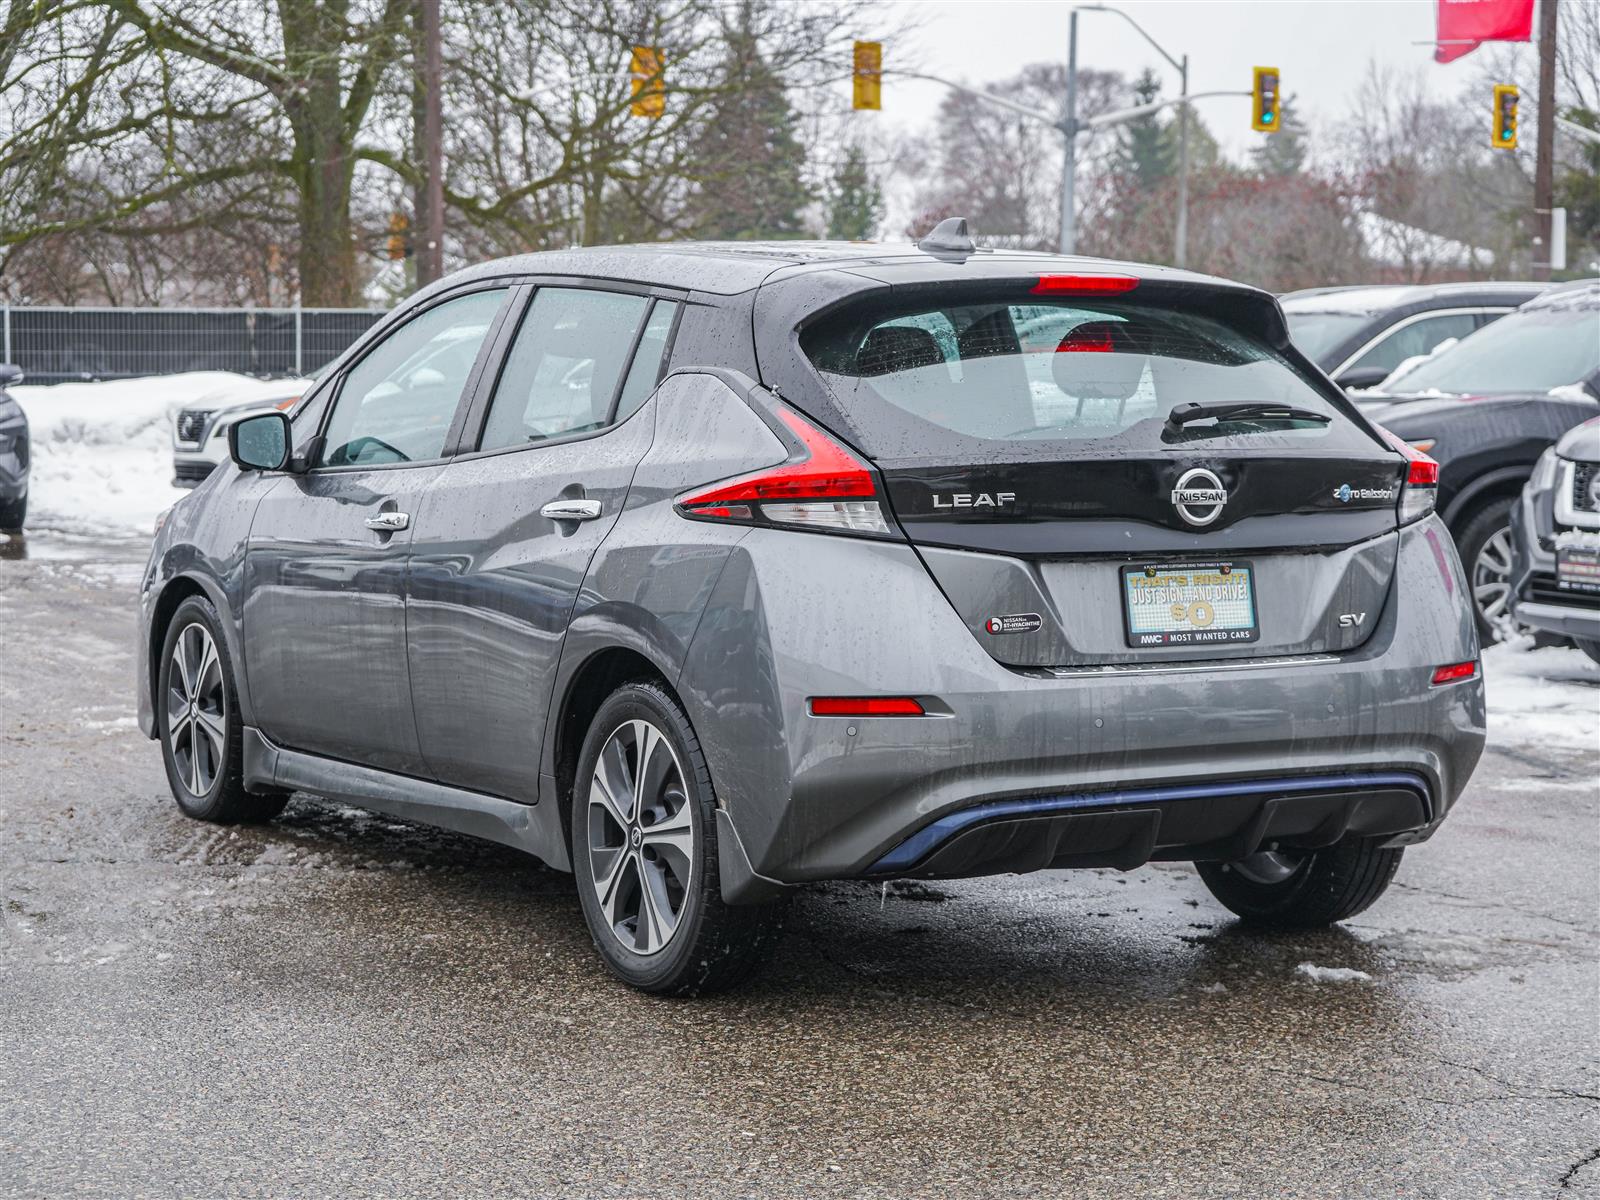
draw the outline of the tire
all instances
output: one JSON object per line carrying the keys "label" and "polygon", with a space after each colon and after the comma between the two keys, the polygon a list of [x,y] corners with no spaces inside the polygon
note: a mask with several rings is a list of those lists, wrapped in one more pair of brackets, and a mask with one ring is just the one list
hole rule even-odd
{"label": "tire", "polygon": [[1510,496],[1490,500],[1475,511],[1460,527],[1456,541],[1472,598],[1481,645],[1487,646],[1503,640],[1518,628],[1507,607],[1510,597],[1510,558],[1511,546],[1510,513],[1515,501]]}
{"label": "tire", "polygon": [[1596,663],[1600,665],[1600,640],[1578,639],[1573,639],[1578,649]]}
{"label": "tire", "polygon": [[[762,962],[781,930],[782,910],[777,906],[728,906],[721,900],[714,790],[699,742],[682,708],[662,685],[640,680],[622,685],[601,705],[587,732],[576,772],[570,814],[572,862],[584,915],[595,945],[609,971],[641,991],[674,996],[709,994],[739,985]],[[642,757],[646,769],[642,803],[634,803],[636,767]]]}
{"label": "tire", "polygon": [[25,522],[29,498],[26,494],[11,501],[0,501],[0,533],[22,533]]}
{"label": "tire", "polygon": [[156,718],[169,785],[180,810],[189,817],[215,823],[255,823],[269,821],[284,809],[288,797],[282,793],[254,794],[245,790],[242,767],[242,732],[233,664],[215,607],[205,597],[191,596],[180,603],[166,631],[159,667]]}
{"label": "tire", "polygon": [[1301,929],[1326,926],[1360,914],[1381,896],[1391,881],[1403,856],[1402,848],[1381,848],[1374,842],[1353,840],[1315,851],[1260,852],[1236,863],[1196,863],[1201,878],[1216,899],[1248,924],[1270,928]]}

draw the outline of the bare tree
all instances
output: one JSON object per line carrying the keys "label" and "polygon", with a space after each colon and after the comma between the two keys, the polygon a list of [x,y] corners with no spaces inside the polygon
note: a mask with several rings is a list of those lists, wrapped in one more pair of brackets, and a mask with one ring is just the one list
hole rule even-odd
{"label": "bare tree", "polygon": [[[1041,123],[1013,114],[963,92],[950,92],[941,105],[921,163],[914,168],[913,218],[906,232],[916,237],[943,216],[958,215],[969,217],[987,241],[1032,248],[1053,248],[1059,230],[1062,154],[1060,136]],[[1026,66],[1017,76],[988,88],[992,93],[1047,113],[1058,111],[1065,93],[1065,69],[1058,64],[1042,63]],[[1086,118],[1126,103],[1127,85],[1118,73],[1083,70],[1079,73],[1079,115]],[[1088,175],[1097,169],[1093,155],[1079,166]]]}
{"label": "bare tree", "polygon": [[[404,209],[422,174],[412,141],[412,0],[81,0],[0,0],[0,270],[13,280],[29,261],[39,268],[51,257],[28,245],[93,232],[121,246],[138,237],[237,239],[252,236],[293,255],[290,277],[305,304],[357,303],[369,275],[362,251],[381,249],[391,212]],[[695,174],[694,145],[719,104],[746,83],[728,70],[728,6],[721,0],[457,0],[444,6],[448,241],[458,256],[669,235],[682,229],[687,197],[724,184]],[[763,87],[803,91],[848,74],[847,35],[857,0],[830,7],[744,0],[741,19],[766,68]],[[666,114],[653,120],[632,115],[628,61],[635,44],[663,50]]]}

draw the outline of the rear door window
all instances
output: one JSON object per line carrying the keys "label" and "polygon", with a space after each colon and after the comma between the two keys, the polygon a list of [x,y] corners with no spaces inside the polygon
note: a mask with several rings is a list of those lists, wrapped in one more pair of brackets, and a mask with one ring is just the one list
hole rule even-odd
{"label": "rear door window", "polygon": [[640,408],[654,391],[659,381],[668,341],[678,309],[677,303],[659,299],[652,308],[620,396],[614,420],[620,424]]}
{"label": "rear door window", "polygon": [[1346,369],[1353,370],[1375,368],[1392,371],[1407,359],[1428,354],[1446,340],[1464,338],[1478,327],[1477,315],[1470,313],[1453,313],[1419,319],[1401,326],[1366,352]]}
{"label": "rear door window", "polygon": [[651,303],[648,297],[588,289],[540,288],[526,312],[495,389],[479,449],[485,450],[512,447],[603,428],[610,422],[614,402],[637,335]]}
{"label": "rear door window", "polygon": [[[1335,443],[1371,447],[1371,438],[1280,354],[1238,330],[1203,315],[1135,304],[1064,301],[1032,304],[962,303],[892,310],[873,303],[852,306],[802,332],[802,349],[844,407],[870,455],[899,458],[941,456],[964,448],[1009,454],[1070,453],[1064,442],[1094,453],[1241,439],[1322,448]],[[1187,403],[1256,403],[1297,409],[1327,420],[1250,417],[1197,421],[1178,428],[1165,424],[1171,410]]]}

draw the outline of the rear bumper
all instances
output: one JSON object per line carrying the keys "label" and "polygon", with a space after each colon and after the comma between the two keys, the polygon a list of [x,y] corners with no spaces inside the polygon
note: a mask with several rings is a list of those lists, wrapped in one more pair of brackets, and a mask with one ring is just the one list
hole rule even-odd
{"label": "rear bumper", "polygon": [[1389,837],[1403,844],[1429,825],[1433,809],[1429,782],[1417,773],[1389,772],[1243,781],[997,801],[960,808],[926,825],[872,865],[869,875],[945,878],[1066,867],[1113,867],[1129,870],[1155,859],[1237,861],[1268,845],[1308,849],[1331,845],[1348,836]]}
{"label": "rear bumper", "polygon": [[[1483,748],[1485,724],[1482,677],[1431,687],[1435,667],[1478,657],[1465,583],[1447,531],[1432,517],[1402,531],[1393,585],[1371,638],[1352,652],[1287,659],[1047,670],[1008,669],[987,655],[908,547],[758,530],[736,547],[712,596],[680,681],[720,796],[754,875],[782,883],[891,874],[980,874],[1061,865],[1135,866],[1147,860],[1223,857],[1262,840],[1365,834],[1418,842],[1431,835],[1468,781]],[[936,716],[870,718],[812,717],[806,700],[817,696],[917,695]]]}

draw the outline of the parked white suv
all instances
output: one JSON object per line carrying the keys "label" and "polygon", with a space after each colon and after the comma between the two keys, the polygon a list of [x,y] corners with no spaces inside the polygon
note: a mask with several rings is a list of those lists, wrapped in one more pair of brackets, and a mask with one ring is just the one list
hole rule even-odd
{"label": "parked white suv", "polygon": [[193,487],[204,481],[219,464],[228,459],[228,429],[240,419],[265,411],[291,409],[313,382],[312,378],[293,378],[266,382],[253,381],[210,394],[183,408],[175,415],[173,432],[174,486]]}

